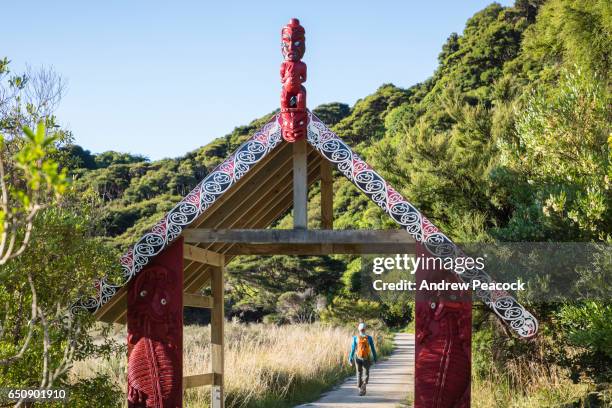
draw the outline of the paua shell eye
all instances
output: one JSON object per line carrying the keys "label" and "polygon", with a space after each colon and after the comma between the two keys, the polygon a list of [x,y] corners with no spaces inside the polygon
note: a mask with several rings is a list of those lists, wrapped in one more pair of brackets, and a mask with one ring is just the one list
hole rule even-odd
{"label": "paua shell eye", "polygon": [[160,301],[160,302],[162,305],[166,305],[167,304],[167,300],[164,298],[163,297]]}
{"label": "paua shell eye", "polygon": [[298,41],[294,42],[295,47],[296,46],[299,46],[300,45],[300,41]]}
{"label": "paua shell eye", "polygon": [[140,293],[141,298],[142,297],[145,297],[147,295],[147,291],[146,290],[142,290]]}

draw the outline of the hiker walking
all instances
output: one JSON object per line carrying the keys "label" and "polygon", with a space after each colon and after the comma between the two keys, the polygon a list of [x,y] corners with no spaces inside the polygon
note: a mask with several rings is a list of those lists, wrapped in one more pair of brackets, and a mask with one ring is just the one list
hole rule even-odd
{"label": "hiker walking", "polygon": [[[357,373],[358,381],[357,385],[360,390],[360,395],[365,395],[366,391],[366,386],[369,379],[369,372],[372,362],[377,362],[377,356],[376,351],[372,337],[366,334],[366,325],[362,321],[358,326],[359,335],[353,336],[349,358],[349,364],[355,364]],[[363,377],[363,373],[365,370],[365,377]]]}

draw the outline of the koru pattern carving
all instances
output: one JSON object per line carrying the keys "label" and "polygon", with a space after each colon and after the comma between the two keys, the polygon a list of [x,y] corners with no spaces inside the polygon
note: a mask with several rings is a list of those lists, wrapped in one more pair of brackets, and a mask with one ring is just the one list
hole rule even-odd
{"label": "koru pattern carving", "polygon": [[[312,146],[335,165],[339,171],[381,208],[395,221],[407,230],[410,235],[418,242],[423,244],[424,248],[432,255],[438,257],[459,257],[464,256],[462,250],[440,231],[424,216],[385,181],[382,176],[375,171],[343,141],[320,121],[315,115],[309,112],[309,120],[307,140]],[[531,337],[537,333],[538,323],[534,316],[506,291],[488,291],[480,290],[475,294],[487,305],[514,331],[521,337],[526,338]],[[484,270],[472,269],[458,275],[462,281],[469,281],[476,279],[488,283],[493,282],[491,278]]]}
{"label": "koru pattern carving", "polygon": [[247,141],[243,144],[229,157],[209,174],[181,201],[159,222],[134,245],[120,260],[123,271],[123,281],[114,284],[104,277],[95,283],[97,296],[83,298],[76,302],[71,309],[72,314],[87,311],[94,313],[103,305],[110,300],[117,291],[135,277],[142,268],[181,234],[182,230],[188,226],[201,215],[221,196],[238,181],[282,141],[279,115],[276,115]]}

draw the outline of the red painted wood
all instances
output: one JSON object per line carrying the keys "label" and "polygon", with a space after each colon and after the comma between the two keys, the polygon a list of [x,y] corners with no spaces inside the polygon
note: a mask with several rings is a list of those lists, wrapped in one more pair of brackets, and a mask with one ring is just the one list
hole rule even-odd
{"label": "red painted wood", "polygon": [[183,314],[183,239],[179,238],[152,260],[150,264],[143,268],[128,285],[128,308],[127,315],[128,337],[128,407],[133,408],[182,408],[182,350]]}
{"label": "red painted wood", "polygon": [[306,108],[306,89],[302,84],[306,81],[307,75],[307,68],[305,63],[301,60],[305,52],[305,31],[298,19],[292,18],[287,25],[284,26],[281,32],[282,50],[284,60],[280,68],[280,73],[282,86],[281,97],[281,120],[282,136],[286,141],[291,142],[306,136],[308,120]]}
{"label": "red painted wood", "polygon": [[[418,291],[416,305],[415,390],[415,408],[470,408],[471,353],[471,326],[472,320],[471,293],[458,291]],[[416,277],[417,289],[422,281],[433,282],[458,282],[457,276],[446,270],[433,268],[429,269],[422,268],[417,270]],[[427,252],[418,243],[416,252],[425,258]]]}

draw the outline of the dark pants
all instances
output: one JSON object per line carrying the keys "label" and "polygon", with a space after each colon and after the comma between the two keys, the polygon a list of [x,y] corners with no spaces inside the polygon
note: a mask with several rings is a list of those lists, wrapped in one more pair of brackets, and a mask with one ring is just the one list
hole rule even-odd
{"label": "dark pants", "polygon": [[[365,360],[357,358],[355,359],[358,381],[358,386],[360,389],[363,383],[367,384],[369,379],[369,374],[371,363],[368,359]],[[365,377],[363,377],[363,373],[365,370]]]}

